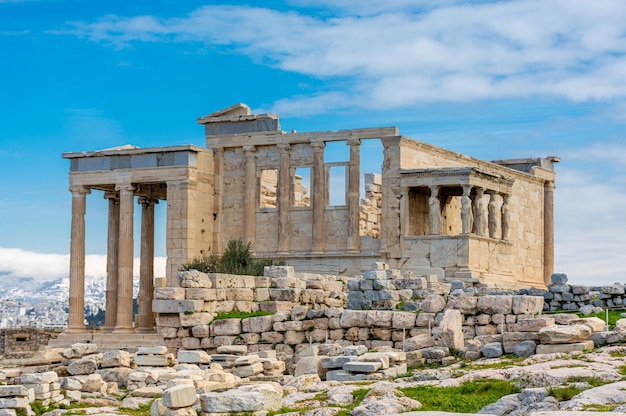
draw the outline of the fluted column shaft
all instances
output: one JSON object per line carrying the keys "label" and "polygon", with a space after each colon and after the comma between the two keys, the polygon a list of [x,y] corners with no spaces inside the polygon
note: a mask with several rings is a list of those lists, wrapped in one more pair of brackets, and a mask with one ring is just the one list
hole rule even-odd
{"label": "fluted column shaft", "polygon": [[290,250],[290,203],[291,187],[290,156],[290,145],[287,143],[279,143],[277,146],[280,152],[280,162],[278,184],[278,213],[279,217],[278,232],[278,254],[288,254]]}
{"label": "fluted column shaft", "polygon": [[106,298],[104,331],[108,332],[112,331],[115,326],[117,317],[117,296],[118,274],[118,247],[119,225],[119,194],[115,192],[105,192],[104,198],[108,200],[108,227],[107,250],[107,273]]}
{"label": "fluted column shaft", "polygon": [[215,181],[214,179],[215,194],[213,211],[215,219],[213,226],[213,245],[212,249],[214,253],[222,253],[222,206],[223,194],[222,196],[223,166],[224,148],[213,149],[214,161],[214,165]]}
{"label": "fluted column shaft", "polygon": [[347,250],[350,252],[360,252],[361,248],[361,244],[359,224],[360,214],[359,210],[360,188],[360,139],[349,139],[347,143],[350,147],[350,154],[348,180],[348,233]]}
{"label": "fluted column shaft", "polygon": [[133,332],[132,316],[133,308],[133,263],[134,253],[133,230],[134,196],[134,187],[129,184],[126,184],[115,187],[120,193],[120,215],[118,267],[118,302],[116,326],[113,332]]}
{"label": "fluted column shaft", "polygon": [[507,241],[510,237],[510,208],[509,210],[510,194],[503,194],[503,202],[501,210],[501,225],[502,230],[501,239]]}
{"label": "fluted column shaft", "polygon": [[500,225],[501,219],[501,211],[498,211],[497,200],[497,193],[494,191],[489,192],[490,198],[488,205],[488,225],[489,237],[495,239],[499,237],[499,233],[501,235]]}
{"label": "fluted column shaft", "polygon": [[84,321],[84,286],[85,264],[85,227],[86,195],[91,192],[88,187],[80,186],[71,186],[70,190],[72,194],[72,210],[71,233],[70,262],[69,299],[69,306],[68,327],[67,332],[82,332],[85,330]]}
{"label": "fluted column shaft", "polygon": [[324,168],[324,154],[325,142],[318,140],[310,143],[314,150],[312,200],[313,217],[312,236],[312,253],[323,253],[325,250],[325,237],[324,233],[325,225],[325,207],[326,203],[325,199],[326,193],[325,173]]}
{"label": "fluted column shaft", "polygon": [[246,160],[244,181],[245,183],[244,210],[244,241],[247,243],[254,243],[256,234],[256,208],[258,203],[256,200],[257,191],[256,178],[256,169],[255,152],[256,150],[254,146],[244,146]]}
{"label": "fluted column shaft", "polygon": [[142,205],[141,230],[140,276],[140,285],[138,299],[138,314],[136,319],[137,329],[138,332],[153,332],[155,323],[154,316],[152,312],[152,303],[154,287],[154,205],[159,202],[157,199],[148,197],[141,197],[138,202]]}
{"label": "fluted column shaft", "polygon": [[555,186],[554,182],[546,181],[544,185],[544,283],[547,285],[551,283],[551,277],[554,272],[554,192]]}

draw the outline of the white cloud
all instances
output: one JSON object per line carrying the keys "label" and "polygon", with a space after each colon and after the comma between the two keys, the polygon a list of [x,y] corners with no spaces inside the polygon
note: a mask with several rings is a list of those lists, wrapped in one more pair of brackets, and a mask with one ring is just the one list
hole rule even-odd
{"label": "white cloud", "polygon": [[[242,6],[204,6],[181,18],[161,18],[154,16],[119,17],[111,14],[91,23],[73,21],[64,32],[122,48],[137,42],[196,42],[219,45],[281,69],[328,80],[327,91],[277,102],[277,108],[309,108],[308,113],[327,111],[332,108],[361,106],[373,108],[392,108],[425,101],[444,100],[458,101],[497,98],[524,97],[536,95],[563,97],[575,101],[626,97],[626,10],[620,0],[589,2],[585,0],[520,0],[496,2],[414,2],[399,0],[361,7],[363,2],[352,0],[335,7],[328,0],[315,5],[309,0],[294,0],[295,5],[331,8],[314,16],[295,11],[282,11]],[[338,10],[342,11],[333,18],[327,15]]]}
{"label": "white cloud", "polygon": [[[69,254],[57,254],[41,253],[15,248],[10,248],[0,247],[0,273],[7,275],[2,278],[16,279],[23,278],[32,278],[38,282],[45,282],[67,277],[69,276]],[[106,278],[106,255],[86,255],[85,262],[85,278],[88,280],[102,278]],[[156,257],[154,261],[155,276],[165,276],[165,266],[166,258],[162,257]],[[139,276],[139,258],[134,258],[134,275]]]}

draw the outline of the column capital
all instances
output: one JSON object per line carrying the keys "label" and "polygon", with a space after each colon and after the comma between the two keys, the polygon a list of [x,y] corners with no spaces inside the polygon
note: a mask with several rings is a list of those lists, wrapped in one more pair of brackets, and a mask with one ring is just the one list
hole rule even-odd
{"label": "column capital", "polygon": [[213,153],[214,157],[222,157],[224,153],[224,148],[222,147],[216,147],[210,149]]}
{"label": "column capital", "polygon": [[256,147],[253,145],[247,145],[243,146],[243,149],[246,154],[246,156],[252,156],[253,153],[256,152]]}
{"label": "column capital", "polygon": [[105,191],[103,196],[105,200],[106,199],[110,199],[117,200],[119,199],[119,192],[113,191]]}
{"label": "column capital", "polygon": [[503,203],[505,204],[509,202],[511,197],[511,194],[502,193]]}
{"label": "column capital", "polygon": [[123,183],[119,184],[116,184],[115,186],[115,190],[118,191],[134,192],[136,189],[136,187],[131,184],[127,183]]}
{"label": "column capital", "polygon": [[323,151],[325,147],[325,142],[322,140],[324,139],[312,139],[310,142],[310,146],[314,148],[314,152],[321,152]]}
{"label": "column capital", "polygon": [[71,185],[68,190],[73,194],[82,194],[86,195],[91,193],[91,189],[87,186],[79,185]]}
{"label": "column capital", "polygon": [[359,138],[351,138],[347,139],[347,144],[350,146],[357,146],[361,144],[361,139]]}
{"label": "column capital", "polygon": [[280,152],[283,153],[284,153],[290,150],[291,146],[289,143],[281,142],[276,145]]}
{"label": "column capital", "polygon": [[551,181],[545,181],[544,184],[544,189],[546,190],[553,191],[556,187],[555,182]]}
{"label": "column capital", "polygon": [[159,201],[158,198],[150,196],[140,196],[138,199],[138,204],[148,206],[158,204]]}

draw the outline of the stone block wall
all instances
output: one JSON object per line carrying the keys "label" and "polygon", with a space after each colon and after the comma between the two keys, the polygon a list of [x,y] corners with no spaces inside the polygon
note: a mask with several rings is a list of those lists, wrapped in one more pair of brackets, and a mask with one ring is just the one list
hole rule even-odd
{"label": "stone block wall", "polygon": [[21,328],[19,329],[6,329],[0,330],[0,355],[7,359],[18,358],[27,358],[31,357],[38,351],[41,346],[47,345],[48,341],[57,337],[61,330],[32,328]]}

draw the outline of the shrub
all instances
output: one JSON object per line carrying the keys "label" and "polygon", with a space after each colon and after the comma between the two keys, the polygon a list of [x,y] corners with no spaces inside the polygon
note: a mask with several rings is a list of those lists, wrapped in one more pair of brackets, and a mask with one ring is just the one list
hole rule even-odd
{"label": "shrub", "polygon": [[264,266],[280,265],[284,265],[284,261],[280,261],[268,259],[255,259],[252,254],[253,246],[251,242],[245,243],[240,239],[229,241],[224,253],[220,256],[213,254],[195,258],[181,267],[181,270],[189,270],[194,269],[206,273],[220,273],[242,275],[262,276],[264,271]]}

